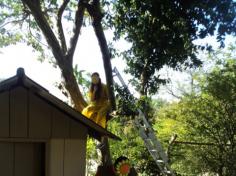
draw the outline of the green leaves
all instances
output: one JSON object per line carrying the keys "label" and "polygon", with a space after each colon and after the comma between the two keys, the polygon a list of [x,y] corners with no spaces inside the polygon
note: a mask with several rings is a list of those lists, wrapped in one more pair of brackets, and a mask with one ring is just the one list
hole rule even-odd
{"label": "green leaves", "polygon": [[[127,71],[133,75],[136,83],[142,87],[143,90],[146,85],[150,94],[157,91],[156,86],[165,82],[159,79],[158,78],[160,69],[165,65],[169,66],[175,69],[197,66],[201,65],[201,61],[196,56],[197,48],[211,50],[211,46],[198,46],[193,43],[193,41],[199,38],[203,38],[216,33],[223,47],[223,41],[226,34],[235,34],[235,25],[236,7],[232,0],[222,1],[217,1],[213,0],[205,2],[197,1],[191,1],[191,3],[180,0],[171,1],[161,0],[132,1],[134,0],[119,0],[113,3],[114,10],[113,19],[111,24],[115,29],[115,37],[116,39],[124,37],[129,42],[133,45],[122,55],[127,62]],[[140,79],[140,78],[145,70],[146,74],[146,80],[143,84]],[[150,86],[149,82],[153,82]]]}
{"label": "green leaves", "polygon": [[22,13],[23,9],[23,7],[21,3],[18,2],[20,1],[11,1],[13,0],[5,1],[3,0],[1,1],[0,2],[0,47],[2,47],[7,46],[11,44],[15,44],[18,42],[22,42],[23,40],[23,36],[21,33],[21,32],[17,27],[21,26],[25,17],[25,15],[26,14]]}
{"label": "green leaves", "polygon": [[74,74],[77,80],[78,85],[80,85],[83,91],[83,94],[86,98],[87,93],[89,89],[89,87],[91,83],[90,84],[91,75],[84,70],[80,70],[78,69],[78,65],[76,64],[73,70],[74,70]]}
{"label": "green leaves", "polygon": [[[231,162],[236,160],[236,140],[235,136],[236,132],[236,99],[235,95],[236,91],[236,59],[234,55],[234,51],[232,47],[229,48],[232,50],[225,52],[216,52],[214,58],[221,57],[220,61],[216,61],[217,65],[207,73],[202,73],[201,79],[197,78],[200,82],[199,87],[200,92],[183,96],[179,102],[170,104],[161,109],[158,114],[158,118],[156,126],[155,126],[162,141],[167,141],[173,133],[178,135],[177,141],[184,142],[182,143],[174,143],[172,147],[170,158],[173,163],[172,166],[178,173],[190,175],[193,174],[203,174],[207,172],[214,175],[216,174],[223,175],[235,175],[236,165]],[[184,141],[198,143],[198,145],[187,145]]]}
{"label": "green leaves", "polygon": [[[115,91],[117,92],[116,96],[117,104],[117,113],[122,116],[134,116],[137,112],[136,100],[134,96],[130,94],[129,90],[127,88],[121,87],[120,86],[116,84],[115,87]],[[123,119],[122,121],[123,123],[128,119]]]}

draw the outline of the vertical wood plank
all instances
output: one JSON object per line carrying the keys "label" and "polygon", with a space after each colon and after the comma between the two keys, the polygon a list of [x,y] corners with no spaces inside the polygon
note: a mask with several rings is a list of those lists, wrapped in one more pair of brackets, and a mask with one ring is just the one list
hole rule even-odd
{"label": "vertical wood plank", "polygon": [[69,138],[70,123],[69,119],[65,114],[60,111],[56,109],[55,110],[54,108],[53,113],[52,119],[53,117],[52,124],[52,137],[57,138],[57,137],[64,138]]}
{"label": "vertical wood plank", "polygon": [[0,142],[0,170],[1,174],[0,175],[5,176],[15,176],[13,175],[14,173],[14,148],[13,143],[6,143]]}
{"label": "vertical wood plank", "polygon": [[43,171],[44,167],[41,165],[45,162],[42,162],[42,155],[44,154],[42,148],[42,144],[32,143],[15,143],[15,175],[13,176],[42,176]]}
{"label": "vertical wood plank", "polygon": [[34,168],[33,151],[33,145],[26,144],[22,143],[15,143],[15,176],[30,176],[34,175],[34,171],[33,166]]}
{"label": "vertical wood plank", "polygon": [[76,138],[86,140],[87,138],[88,129],[83,125],[79,123],[74,120],[70,120],[70,137],[72,138]]}
{"label": "vertical wood plank", "polygon": [[1,93],[0,94],[0,137],[9,137],[9,91]]}
{"label": "vertical wood plank", "polygon": [[30,92],[29,105],[29,137],[32,138],[49,138],[51,135],[51,124],[52,108],[51,106],[47,104],[48,103],[44,101],[35,95],[31,93]]}
{"label": "vertical wood plank", "polygon": [[13,137],[27,137],[28,129],[28,120],[27,113],[28,115],[27,109],[28,111],[28,105],[27,90],[22,87],[18,87],[18,88],[11,90],[10,95],[10,136]]}
{"label": "vertical wood plank", "polygon": [[51,176],[50,173],[50,141],[47,141],[45,144],[45,176]]}
{"label": "vertical wood plank", "polygon": [[49,165],[48,172],[49,172],[49,176],[64,176],[63,171],[64,173],[64,139],[51,139],[49,143],[49,162],[48,160]]}
{"label": "vertical wood plank", "polygon": [[85,175],[86,157],[86,140],[72,139],[66,139],[65,142],[65,147],[64,170],[64,176],[72,176]]}

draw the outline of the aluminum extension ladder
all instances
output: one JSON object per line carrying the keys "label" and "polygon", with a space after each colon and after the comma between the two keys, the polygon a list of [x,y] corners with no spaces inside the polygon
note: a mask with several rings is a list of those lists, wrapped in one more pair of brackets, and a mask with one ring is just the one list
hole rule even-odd
{"label": "aluminum extension ladder", "polygon": [[[140,137],[142,138],[149,152],[155,161],[162,174],[166,176],[175,176],[174,172],[171,169],[168,163],[168,158],[162,147],[161,143],[160,143],[155,134],[153,129],[147,120],[143,112],[139,109],[137,109],[139,115],[135,117],[134,122],[136,128],[139,132]],[[117,77],[122,85],[122,86],[128,90],[129,94],[131,94],[128,88],[120,74],[116,67],[114,67],[113,71],[114,75],[112,76],[117,76]]]}

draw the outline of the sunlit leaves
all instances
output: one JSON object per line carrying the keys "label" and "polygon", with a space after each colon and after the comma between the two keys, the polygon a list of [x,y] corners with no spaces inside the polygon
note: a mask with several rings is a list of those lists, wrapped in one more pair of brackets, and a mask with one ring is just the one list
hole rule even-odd
{"label": "sunlit leaves", "polygon": [[[171,1],[161,0],[155,1],[157,0],[136,1],[132,0],[120,0],[116,1],[107,1],[112,2],[115,13],[112,14],[114,20],[109,20],[108,22],[115,27],[115,38],[117,39],[123,37],[133,45],[123,54],[128,66],[127,70],[135,77],[136,85],[145,86],[149,88],[148,92],[152,93],[156,91],[151,87],[157,87],[157,84],[163,83],[158,78],[158,72],[165,64],[175,69],[178,69],[188,67],[198,66],[202,63],[196,56],[197,49],[207,50],[211,50],[211,46],[196,46],[193,42],[195,39],[208,37],[206,36],[217,34],[219,40],[223,45],[223,40],[226,34],[235,34],[235,16],[236,12],[235,4],[232,0],[222,1],[217,1],[213,0],[205,2],[197,1],[193,1],[189,2],[180,0]],[[149,86],[147,81],[145,85],[140,82],[140,78],[144,70],[148,71],[147,78],[153,84]]]}
{"label": "sunlit leaves", "polygon": [[[235,102],[236,84],[236,59],[231,55],[226,55],[228,57],[222,57],[221,59],[213,69],[203,75],[198,81],[200,81],[200,93],[185,96],[178,102],[165,107],[160,110],[158,114],[158,119],[156,127],[162,140],[168,140],[173,133],[179,134],[178,135],[177,141],[190,141],[198,143],[200,145],[174,144],[171,153],[171,159],[173,163],[173,167],[181,174],[203,174],[207,172],[213,174],[234,175],[236,170],[236,165],[234,164],[236,160],[236,146],[235,148],[236,140],[235,136],[236,132],[236,106]],[[223,52],[218,52],[219,56],[225,56]]]}

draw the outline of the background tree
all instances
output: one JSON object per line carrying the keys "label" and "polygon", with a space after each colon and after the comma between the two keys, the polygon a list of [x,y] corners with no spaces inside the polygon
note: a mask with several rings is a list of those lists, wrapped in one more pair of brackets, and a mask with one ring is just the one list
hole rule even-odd
{"label": "background tree", "polygon": [[[235,69],[236,63],[236,59],[234,55],[227,55],[226,53],[218,52],[218,55],[223,56],[213,70],[203,76],[200,80],[201,84],[200,89],[202,92],[183,97],[180,102],[171,105],[162,109],[158,115],[159,119],[157,127],[159,134],[162,138],[162,141],[166,141],[174,133],[178,134],[178,140],[173,145],[173,149],[171,152],[172,165],[179,173],[188,175],[193,174],[198,174],[209,173],[223,175],[234,175],[236,171],[235,159],[236,149],[235,144],[236,140],[235,135],[236,132],[235,113],[236,74]],[[230,50],[233,54],[236,48],[231,46]],[[215,54],[211,55],[215,57]]]}
{"label": "background tree", "polygon": [[175,69],[178,69],[186,67],[199,66],[201,62],[196,55],[198,49],[211,49],[211,45],[198,45],[193,42],[198,39],[203,39],[209,36],[216,35],[222,46],[224,45],[224,39],[227,34],[235,34],[235,29],[236,3],[230,0],[224,1],[217,1],[213,0],[207,1],[203,1],[167,0],[149,0],[145,1],[119,0],[114,2],[115,11],[112,22],[115,32],[116,39],[123,37],[132,44],[131,48],[123,53],[123,55],[127,63],[127,71],[135,78],[133,81],[141,95],[144,95],[156,93],[160,83],[164,81],[160,77],[159,70],[165,65]]}

